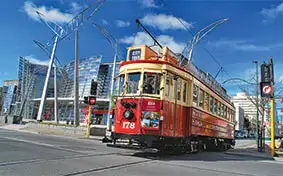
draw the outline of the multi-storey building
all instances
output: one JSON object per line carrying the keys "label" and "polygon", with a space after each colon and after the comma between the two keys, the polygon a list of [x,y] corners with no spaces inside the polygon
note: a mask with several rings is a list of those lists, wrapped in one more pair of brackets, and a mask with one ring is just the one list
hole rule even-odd
{"label": "multi-storey building", "polygon": [[247,95],[243,92],[239,92],[241,93],[237,93],[236,96],[233,96],[231,101],[235,104],[237,104],[244,110],[245,116],[246,117],[250,120],[252,120],[256,118],[257,110],[255,109],[257,109],[255,105],[250,99],[251,99],[255,102],[256,102],[256,98],[255,96],[251,96],[247,97]]}
{"label": "multi-storey building", "polygon": [[236,123],[235,130],[244,130],[244,114],[245,116],[244,111],[244,109],[237,103],[233,104],[235,105],[235,119]]}
{"label": "multi-storey building", "polygon": [[4,96],[3,91],[3,87],[0,87],[0,113],[1,115],[3,102]]}
{"label": "multi-storey building", "polygon": [[14,113],[16,109],[16,108],[15,104],[17,95],[18,80],[6,80],[4,81],[3,90],[3,97],[5,97],[3,103],[2,110],[2,114],[7,114]]}

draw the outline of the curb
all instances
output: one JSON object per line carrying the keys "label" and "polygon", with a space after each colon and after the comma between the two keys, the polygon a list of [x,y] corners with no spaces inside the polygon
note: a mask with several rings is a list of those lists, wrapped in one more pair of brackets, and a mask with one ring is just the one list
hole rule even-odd
{"label": "curb", "polygon": [[19,129],[14,129],[2,127],[0,127],[0,129],[3,129],[13,131],[22,132],[34,134],[39,134],[39,132],[31,131]]}
{"label": "curb", "polygon": [[14,131],[27,133],[41,135],[45,135],[57,137],[64,138],[75,139],[92,140],[102,141],[102,140],[104,136],[90,136],[89,138],[85,136],[71,136],[56,134],[51,134],[43,132],[40,132],[21,129],[16,129],[6,128],[2,126],[0,126],[0,129],[6,129],[4,130]]}
{"label": "curb", "polygon": [[224,154],[238,156],[245,156],[252,157],[260,159],[264,159],[273,160],[275,161],[276,159],[274,157],[270,156],[271,157],[267,156],[262,156],[254,155],[247,153],[232,152],[224,152]]}

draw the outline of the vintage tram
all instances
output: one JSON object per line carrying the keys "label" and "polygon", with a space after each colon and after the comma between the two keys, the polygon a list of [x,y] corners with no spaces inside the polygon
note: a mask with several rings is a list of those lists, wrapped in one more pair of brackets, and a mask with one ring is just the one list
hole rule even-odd
{"label": "vintage tram", "polygon": [[163,47],[159,54],[146,45],[129,47],[126,61],[122,61],[117,79],[117,94],[116,105],[111,137],[114,145],[119,145],[119,141],[128,141],[130,145],[137,144],[146,148],[155,148],[160,150],[181,148],[187,150],[210,149],[227,149],[234,145],[234,124],[235,126],[234,113],[235,109],[226,92],[209,74],[205,73],[192,64],[184,65],[179,65],[181,56],[172,52],[168,47]]}

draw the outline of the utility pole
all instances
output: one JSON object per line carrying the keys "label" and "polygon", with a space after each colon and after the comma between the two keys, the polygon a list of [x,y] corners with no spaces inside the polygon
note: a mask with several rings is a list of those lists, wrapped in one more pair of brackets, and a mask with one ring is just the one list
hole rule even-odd
{"label": "utility pole", "polygon": [[256,61],[254,61],[252,62],[256,64],[256,138],[257,148],[259,152],[259,109],[258,111],[259,106],[258,102],[259,90],[258,91],[259,87],[258,72],[258,62]]}
{"label": "utility pole", "polygon": [[76,19],[77,29],[76,27],[75,36],[75,54],[74,71],[74,125],[75,127],[79,126],[79,90],[78,85],[79,87],[78,80],[78,19]]}

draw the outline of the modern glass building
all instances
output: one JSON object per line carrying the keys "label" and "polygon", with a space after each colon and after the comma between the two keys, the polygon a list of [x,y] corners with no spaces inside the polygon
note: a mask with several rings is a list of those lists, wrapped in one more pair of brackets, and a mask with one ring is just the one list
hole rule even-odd
{"label": "modern glass building", "polygon": [[4,80],[3,93],[3,100],[2,112],[0,113],[4,114],[8,114],[16,112],[15,111],[15,104],[17,96],[17,92],[18,82],[17,80],[6,80],[5,82]]}
{"label": "modern glass building", "polygon": [[[98,117],[100,123],[106,122],[106,118],[108,110],[109,98],[109,94],[111,86],[111,80],[113,68],[113,63],[101,63],[102,59],[101,55],[96,57],[88,57],[79,60],[79,96],[80,116],[81,122],[86,117],[87,111],[86,105],[83,102],[83,97],[90,95],[91,84],[92,80],[97,81],[98,85],[97,94],[97,106],[94,113],[96,118]],[[18,76],[19,80],[18,99],[19,104],[24,104],[24,109],[22,116],[29,119],[36,119],[41,96],[47,71],[47,65],[40,65],[30,62],[22,56],[19,60],[19,67]],[[72,61],[63,66],[57,68],[57,79],[58,111],[58,116],[60,121],[71,120],[73,119],[73,108],[74,86],[74,61]],[[47,93],[47,98],[45,108],[43,115],[43,120],[53,120],[54,104],[54,72],[52,68],[52,74],[50,78]],[[117,75],[119,71],[119,63],[115,66]]]}

